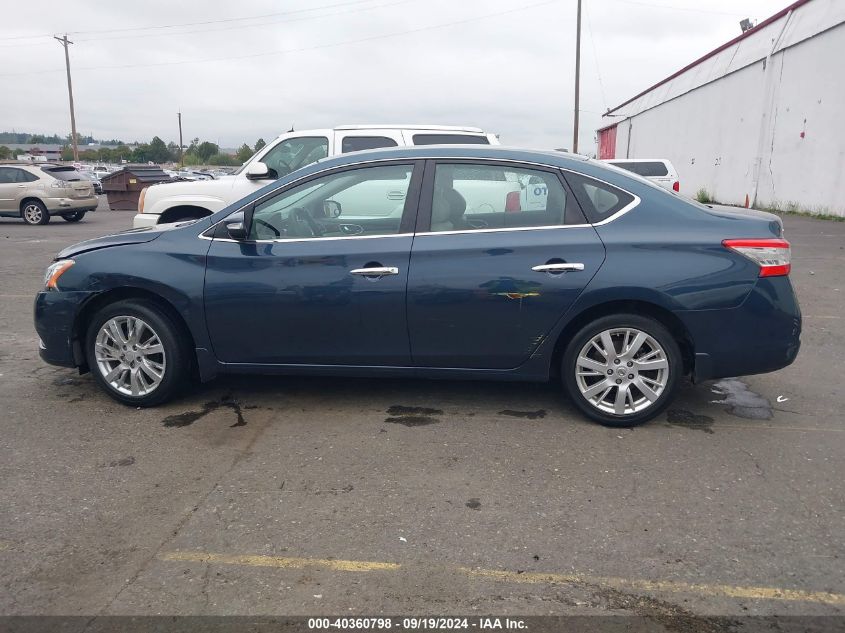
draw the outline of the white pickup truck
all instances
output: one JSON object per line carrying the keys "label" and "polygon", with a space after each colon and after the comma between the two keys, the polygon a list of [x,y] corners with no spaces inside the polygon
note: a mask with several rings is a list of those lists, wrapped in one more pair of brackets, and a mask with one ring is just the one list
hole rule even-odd
{"label": "white pickup truck", "polygon": [[[260,150],[231,175],[214,180],[155,184],[143,190],[139,202],[138,214],[134,218],[133,227],[140,228],[208,216],[264,186],[269,182],[323,158],[349,152],[386,147],[440,144],[499,144],[497,137],[478,128],[428,125],[347,125],[329,129],[319,129],[284,133]],[[392,201],[390,213],[394,212],[397,201]]]}

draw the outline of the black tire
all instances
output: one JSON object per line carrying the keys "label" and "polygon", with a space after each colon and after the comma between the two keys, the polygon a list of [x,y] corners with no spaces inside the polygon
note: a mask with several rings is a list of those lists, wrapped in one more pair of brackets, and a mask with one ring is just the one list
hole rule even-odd
{"label": "black tire", "polygon": [[38,200],[26,200],[21,206],[21,217],[25,223],[32,225],[46,225],[50,220],[50,215],[44,204]]}
{"label": "black tire", "polygon": [[[678,388],[683,371],[682,357],[678,343],[670,332],[658,320],[633,314],[617,314],[603,317],[583,327],[570,341],[563,356],[561,374],[564,386],[573,404],[589,418],[605,426],[620,428],[631,427],[645,423],[660,414],[671,402]],[[621,415],[601,409],[599,406],[610,406],[609,401],[594,404],[583,394],[578,382],[578,357],[592,339],[602,333],[626,328],[639,331],[650,337],[661,348],[668,365],[663,374],[656,370],[643,369],[641,376],[637,365],[627,369],[628,362],[636,364],[637,357],[627,360],[607,362],[607,370],[592,369],[597,374],[582,376],[582,384],[588,389],[594,385],[602,391],[608,386],[615,387],[607,394],[615,397],[623,389],[630,394],[631,402],[630,408],[627,398],[620,407],[632,410]],[[665,384],[658,397],[649,404],[644,403],[649,400],[645,392],[639,390],[638,383],[650,388],[650,383],[642,383],[644,377],[647,381],[656,380]],[[623,356],[624,334],[617,332],[611,335],[617,355]],[[636,397],[643,408],[636,411],[634,405]],[[594,358],[601,359],[597,348],[592,354]],[[615,371],[611,376],[604,376],[605,371]],[[604,388],[598,385],[604,381]]]}
{"label": "black tire", "polygon": [[65,221],[70,222],[79,222],[85,217],[86,213],[85,211],[78,211],[73,213],[63,215],[62,217]]}
{"label": "black tire", "polygon": [[[171,399],[180,391],[191,374],[192,365],[190,348],[186,341],[186,337],[170,315],[153,302],[137,299],[119,301],[108,305],[96,313],[88,325],[85,341],[85,352],[89,368],[96,381],[112,398],[127,405],[145,407],[157,405]],[[111,318],[130,317],[140,319],[152,330],[161,343],[165,360],[161,379],[157,386],[148,392],[137,395],[122,392],[107,381],[95,354],[95,345],[101,329]],[[136,366],[141,370],[139,361]]]}

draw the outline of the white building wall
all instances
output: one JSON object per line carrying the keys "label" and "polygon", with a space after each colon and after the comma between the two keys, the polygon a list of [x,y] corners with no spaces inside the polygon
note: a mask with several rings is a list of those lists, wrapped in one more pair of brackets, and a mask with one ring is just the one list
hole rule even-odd
{"label": "white building wall", "polygon": [[[773,23],[686,72],[612,112],[620,116],[604,118],[606,124],[617,122],[616,157],[669,158],[679,171],[682,193],[693,196],[701,187],[719,202],[744,205],[746,196],[759,207],[793,204],[802,209],[845,216],[845,84],[842,62],[845,58],[845,1],[813,0]],[[774,50],[767,69],[766,54]]]}

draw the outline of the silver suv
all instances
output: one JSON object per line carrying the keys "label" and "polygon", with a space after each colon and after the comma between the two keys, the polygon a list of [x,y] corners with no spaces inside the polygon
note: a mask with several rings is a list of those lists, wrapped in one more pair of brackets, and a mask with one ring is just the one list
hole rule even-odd
{"label": "silver suv", "polygon": [[73,167],[50,164],[0,164],[0,217],[20,217],[28,224],[39,225],[48,223],[51,216],[59,215],[68,222],[78,222],[85,216],[86,212],[95,210],[98,203],[91,181],[83,178]]}

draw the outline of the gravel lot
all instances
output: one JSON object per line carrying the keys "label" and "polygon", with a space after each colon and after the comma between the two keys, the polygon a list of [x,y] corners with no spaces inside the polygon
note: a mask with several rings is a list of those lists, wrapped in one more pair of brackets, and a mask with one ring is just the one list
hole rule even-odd
{"label": "gravel lot", "polygon": [[[104,205],[77,225],[54,219],[48,226],[30,227],[14,220],[0,219],[0,496],[0,614],[558,614],[634,613],[658,618],[666,614],[845,614],[845,423],[842,378],[845,367],[845,224],[787,216],[786,233],[793,246],[793,278],[804,312],[803,348],[795,365],[774,374],[742,378],[716,389],[712,383],[686,387],[670,412],[636,430],[609,430],[582,420],[554,385],[276,377],[223,377],[166,406],[143,411],[121,406],[98,391],[90,377],[41,363],[32,322],[32,300],[53,255],[64,245],[130,226],[132,213],[107,211]],[[735,406],[750,397],[752,407]]]}

